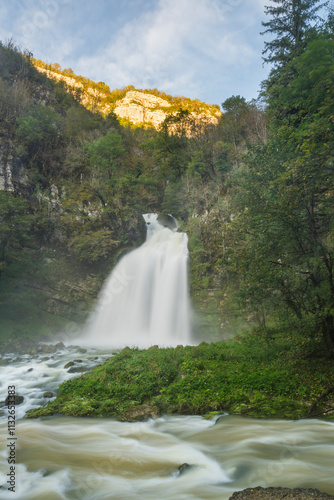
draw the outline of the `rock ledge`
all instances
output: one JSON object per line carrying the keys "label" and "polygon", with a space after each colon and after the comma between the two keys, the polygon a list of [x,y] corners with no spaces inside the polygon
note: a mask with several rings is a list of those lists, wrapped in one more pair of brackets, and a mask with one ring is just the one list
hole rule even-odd
{"label": "rock ledge", "polygon": [[334,499],[334,496],[326,493],[323,493],[316,489],[310,489],[298,488],[292,489],[280,487],[270,487],[268,488],[257,487],[253,488],[248,488],[242,491],[234,492],[229,500],[282,500],[280,499],[289,500],[327,500]]}

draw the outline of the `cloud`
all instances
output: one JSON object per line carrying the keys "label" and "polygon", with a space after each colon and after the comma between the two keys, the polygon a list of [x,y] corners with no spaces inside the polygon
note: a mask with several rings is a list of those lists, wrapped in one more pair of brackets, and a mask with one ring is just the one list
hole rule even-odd
{"label": "cloud", "polygon": [[97,0],[93,3],[79,0],[14,0],[1,4],[0,11],[3,27],[0,36],[2,40],[13,37],[23,50],[27,48],[38,58],[48,63],[57,62],[63,67],[71,67],[75,72],[97,81],[103,81],[113,88],[132,84],[139,88],[158,88],[172,94],[199,98],[210,102],[218,102],[234,93],[240,93],[248,98],[254,95],[263,73],[261,67],[261,53],[263,41],[259,34],[264,16],[262,7],[270,0],[122,0]]}
{"label": "cloud", "polygon": [[[243,34],[253,24],[258,11],[252,4],[254,13],[250,15],[251,10],[243,0],[161,0],[157,2],[151,2],[151,10],[128,22],[112,35],[108,43],[91,57],[82,57],[78,60],[76,68],[82,74],[95,74],[97,79],[106,81],[112,88],[132,84],[138,87],[156,87],[172,93],[182,93],[192,96],[199,94],[205,72],[209,78],[217,74],[217,65],[225,69],[240,65],[248,65],[258,57],[258,53]],[[256,4],[261,0],[255,0]]]}

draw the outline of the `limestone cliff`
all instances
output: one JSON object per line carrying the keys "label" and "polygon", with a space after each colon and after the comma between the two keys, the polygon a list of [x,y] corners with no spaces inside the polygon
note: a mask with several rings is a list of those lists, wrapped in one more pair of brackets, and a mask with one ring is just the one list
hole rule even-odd
{"label": "limestone cliff", "polygon": [[[106,116],[113,111],[121,120],[126,120],[135,125],[150,126],[158,129],[167,117],[176,116],[181,109],[187,112],[188,122],[185,126],[187,135],[192,135],[195,130],[201,130],[210,124],[217,125],[221,114],[219,106],[206,104],[198,100],[193,100],[182,97],[173,97],[155,90],[138,90],[131,86],[115,91],[110,91],[108,86],[102,82],[96,83],[72,73],[68,74],[38,61],[34,61],[37,70],[53,80],[64,82],[69,91],[78,95],[82,104],[93,111],[97,111]],[[178,126],[172,123],[169,127],[169,132],[177,132]]]}

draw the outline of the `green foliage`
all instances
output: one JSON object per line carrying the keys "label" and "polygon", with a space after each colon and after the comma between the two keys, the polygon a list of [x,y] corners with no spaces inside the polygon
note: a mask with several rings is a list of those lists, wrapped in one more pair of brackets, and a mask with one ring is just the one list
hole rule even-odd
{"label": "green foliage", "polygon": [[104,136],[90,144],[88,142],[85,146],[85,150],[89,160],[92,169],[96,169],[111,176],[119,164],[119,159],[126,153],[123,145],[123,141],[121,137],[116,131],[112,133],[108,133]]}
{"label": "green foliage", "polygon": [[329,2],[319,4],[319,0],[271,0],[276,6],[271,5],[265,7],[265,14],[270,15],[271,19],[261,24],[267,29],[262,34],[267,33],[277,35],[277,37],[268,42],[265,42],[265,48],[263,54],[269,54],[265,56],[263,61],[277,65],[287,64],[286,63],[302,53],[312,32],[311,23],[320,20],[317,12]]}
{"label": "green foliage", "polygon": [[112,239],[112,231],[103,228],[96,230],[90,230],[83,232],[79,232],[73,237],[69,239],[68,246],[70,250],[82,260],[92,262],[94,262],[109,256],[115,248],[118,248],[119,242]]}
{"label": "green foliage", "polygon": [[16,197],[6,192],[0,191],[0,275],[2,271],[10,260],[10,254],[6,255],[11,247],[22,246],[30,242],[32,238],[30,231],[34,220],[29,208],[27,201]]}
{"label": "green foliage", "polygon": [[329,361],[325,361],[326,369],[316,361],[312,361],[299,355],[303,340],[299,337],[289,337],[286,331],[272,330],[269,337],[265,331],[259,330],[249,336],[240,337],[236,340],[222,343],[202,344],[196,347],[140,350],[127,348],[114,356],[102,366],[96,368],[91,372],[61,385],[57,399],[43,408],[28,412],[29,417],[52,414],[58,412],[68,415],[87,416],[114,416],[121,415],[127,410],[140,404],[148,404],[164,412],[203,414],[213,411],[227,411],[231,413],[262,417],[299,418],[306,415],[311,404],[323,390],[333,375],[333,367]]}

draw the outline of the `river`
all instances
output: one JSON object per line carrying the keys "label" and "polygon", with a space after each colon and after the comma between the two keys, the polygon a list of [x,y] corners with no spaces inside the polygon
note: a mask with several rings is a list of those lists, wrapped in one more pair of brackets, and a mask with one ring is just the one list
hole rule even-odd
{"label": "river", "polygon": [[[141,423],[122,423],[115,420],[56,416],[35,420],[24,419],[25,412],[46,402],[45,392],[52,392],[55,397],[59,383],[76,375],[63,367],[71,360],[75,366],[93,366],[110,357],[111,353],[89,348],[86,353],[79,353],[74,346],[48,355],[42,354],[20,356],[12,355],[2,356],[0,370],[0,401],[5,400],[9,386],[15,386],[16,393],[24,397],[24,402],[16,407],[16,426],[14,435],[10,436],[8,430],[8,415],[6,407],[2,408],[0,430],[2,442],[0,461],[0,499],[41,500],[119,500],[145,499],[180,500],[228,499],[234,491],[254,486],[312,487],[334,495],[333,467],[334,445],[334,423],[320,420],[283,421],[270,419],[263,420],[224,415],[210,421],[198,416],[167,416]],[[9,491],[7,482],[10,469],[8,458],[12,446],[15,459],[15,492]],[[177,469],[184,462],[191,466],[182,473]]]}

